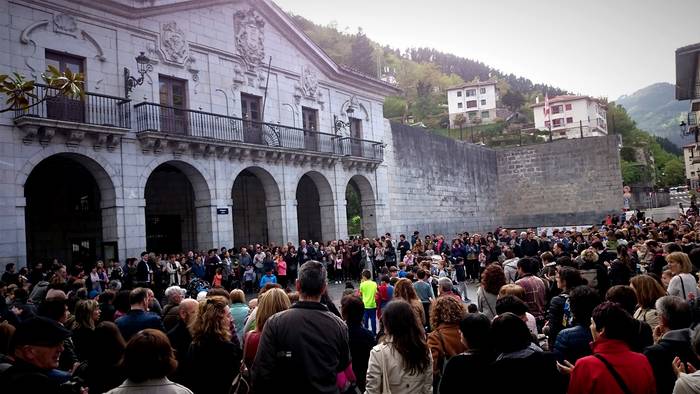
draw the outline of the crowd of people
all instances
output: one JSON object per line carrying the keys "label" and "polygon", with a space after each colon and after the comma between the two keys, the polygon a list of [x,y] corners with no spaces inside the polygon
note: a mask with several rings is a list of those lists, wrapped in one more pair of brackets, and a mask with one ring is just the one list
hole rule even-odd
{"label": "crowd of people", "polygon": [[[658,223],[640,216],[609,216],[599,225],[584,229],[543,231],[497,229],[486,234],[462,233],[449,239],[439,234],[375,238],[278,245],[262,245],[165,255],[146,253],[124,262],[38,262],[20,269],[8,263],[0,281],[0,388],[1,392],[152,393],[266,393],[289,392],[320,393],[455,393],[459,392],[618,393],[700,393],[700,341],[697,273],[700,268],[700,217],[692,211]],[[333,300],[328,290],[330,285],[344,285],[342,298]]]}

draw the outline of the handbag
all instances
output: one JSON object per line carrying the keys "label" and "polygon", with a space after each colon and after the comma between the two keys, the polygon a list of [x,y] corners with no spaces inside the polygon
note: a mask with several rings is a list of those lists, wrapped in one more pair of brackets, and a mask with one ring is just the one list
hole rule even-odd
{"label": "handbag", "polygon": [[594,354],[593,356],[600,360],[606,367],[610,373],[616,381],[621,390],[626,394],[632,394],[632,393],[626,384],[623,379],[619,374],[609,362],[609,361],[599,354]]}
{"label": "handbag", "polygon": [[[386,359],[387,355],[383,353],[382,356],[382,389],[381,393],[384,394],[391,394],[391,392],[390,385],[388,377],[388,368],[387,370],[388,363]],[[388,351],[392,351],[391,350],[388,345],[387,347]]]}
{"label": "handbag", "polygon": [[250,373],[245,363],[245,352],[247,345],[247,341],[248,337],[247,334],[244,338],[243,352],[240,363],[239,372],[235,378],[233,379],[229,394],[248,394],[250,391]]}

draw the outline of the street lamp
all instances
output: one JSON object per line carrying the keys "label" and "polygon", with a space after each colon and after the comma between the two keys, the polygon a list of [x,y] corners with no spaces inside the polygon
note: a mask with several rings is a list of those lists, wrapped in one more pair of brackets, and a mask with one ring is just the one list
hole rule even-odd
{"label": "street lamp", "polygon": [[345,111],[348,117],[348,121],[347,122],[343,121],[336,116],[334,114],[334,129],[336,133],[336,134],[342,129],[349,128],[350,126],[350,119],[349,119],[354,112],[353,99],[355,98],[354,96],[349,100],[349,104],[350,103]]}
{"label": "street lamp", "polygon": [[140,55],[135,58],[137,65],[137,71],[140,76],[138,79],[131,75],[131,73],[129,69],[125,67],[124,69],[125,87],[125,97],[129,98],[130,94],[136,86],[142,85],[144,81],[145,74],[153,70],[153,66],[150,62],[150,59],[146,56],[144,52],[140,52]]}

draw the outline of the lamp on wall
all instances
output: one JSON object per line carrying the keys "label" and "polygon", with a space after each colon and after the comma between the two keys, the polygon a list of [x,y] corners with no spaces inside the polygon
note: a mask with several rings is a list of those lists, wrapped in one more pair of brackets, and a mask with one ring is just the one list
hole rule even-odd
{"label": "lamp on wall", "polygon": [[346,103],[349,103],[347,108],[345,112],[348,118],[348,121],[343,121],[334,115],[334,129],[337,134],[341,129],[345,129],[350,127],[350,119],[355,110],[354,104],[357,100],[355,96],[352,96],[350,100]]}
{"label": "lamp on wall", "polygon": [[129,98],[130,94],[136,86],[142,85],[144,81],[145,74],[153,70],[153,66],[150,62],[150,59],[146,56],[144,52],[140,52],[140,55],[135,58],[137,65],[137,71],[140,76],[138,79],[131,75],[131,73],[129,69],[125,67],[124,69],[125,87],[125,97]]}

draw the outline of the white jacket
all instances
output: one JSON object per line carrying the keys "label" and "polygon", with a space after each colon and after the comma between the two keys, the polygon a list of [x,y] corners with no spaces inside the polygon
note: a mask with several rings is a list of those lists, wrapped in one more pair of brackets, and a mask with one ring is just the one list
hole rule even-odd
{"label": "white jacket", "polygon": [[415,375],[410,375],[403,367],[403,358],[395,349],[389,338],[387,342],[377,345],[371,350],[368,366],[366,388],[365,394],[381,394],[385,392],[383,385],[383,374],[387,374],[391,394],[416,394],[420,393],[427,394],[432,394],[432,356],[429,364],[424,370]]}

